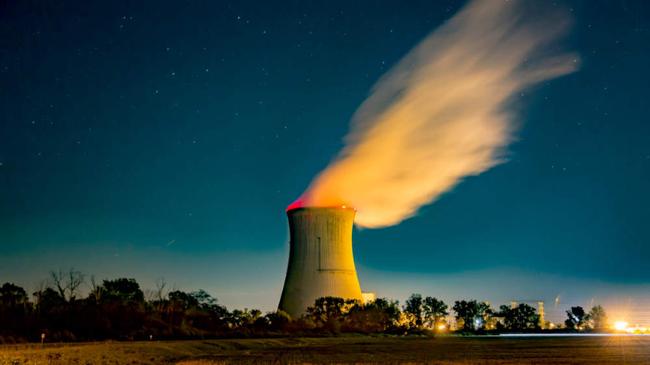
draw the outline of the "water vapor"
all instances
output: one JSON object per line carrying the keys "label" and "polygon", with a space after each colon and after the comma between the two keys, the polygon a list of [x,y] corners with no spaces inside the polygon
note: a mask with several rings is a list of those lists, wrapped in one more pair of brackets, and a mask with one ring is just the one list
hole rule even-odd
{"label": "water vapor", "polygon": [[521,92],[532,85],[575,71],[578,58],[573,54],[557,52],[555,42],[566,30],[569,20],[561,10],[531,11],[530,2],[482,0],[471,2],[452,18],[428,36],[376,83],[369,96],[354,114],[344,149],[313,181],[294,206],[351,206],[357,208],[356,225],[366,227],[383,227],[397,224],[414,215],[421,206],[433,202],[443,193],[450,190],[465,177],[479,174],[504,161],[504,149],[512,140],[516,129],[514,105]]}

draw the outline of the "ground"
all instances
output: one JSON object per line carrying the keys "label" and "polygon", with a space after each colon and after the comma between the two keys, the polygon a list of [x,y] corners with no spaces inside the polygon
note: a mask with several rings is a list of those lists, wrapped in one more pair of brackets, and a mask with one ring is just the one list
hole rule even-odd
{"label": "ground", "polygon": [[650,364],[650,336],[618,337],[540,337],[527,338],[495,337],[456,337],[452,336],[428,338],[374,337],[353,337],[258,339],[128,342],[107,342],[76,344],[16,345],[0,345],[0,364],[158,364],[208,365],[212,364],[307,363],[417,363],[440,364]]}

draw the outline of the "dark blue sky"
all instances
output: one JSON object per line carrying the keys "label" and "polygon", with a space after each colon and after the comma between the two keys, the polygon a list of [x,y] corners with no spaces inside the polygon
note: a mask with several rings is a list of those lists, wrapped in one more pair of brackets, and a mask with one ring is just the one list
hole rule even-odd
{"label": "dark blue sky", "polygon": [[[10,280],[29,286],[55,268],[73,266],[101,276],[134,276],[147,284],[160,275],[182,287],[208,287],[229,303],[256,306],[254,293],[264,293],[262,308],[276,304],[286,264],[287,240],[285,209],[340,150],[351,117],[375,81],[426,35],[461,8],[463,1],[365,2],[104,2],[22,2],[0,0],[0,281]],[[355,231],[355,254],[363,286],[387,295],[402,293],[383,279],[400,275],[418,291],[417,279],[475,272],[515,272],[610,285],[647,285],[650,281],[650,119],[650,3],[643,1],[560,1],[574,18],[574,25],[563,47],[581,54],[580,71],[546,83],[521,95],[518,140],[508,148],[509,162],[467,180],[413,218],[391,228]],[[507,300],[516,295],[517,287],[495,288],[494,300]],[[556,295],[549,289],[540,289],[538,296]],[[448,295],[443,284],[432,288]],[[579,300],[594,296],[587,291]]]}

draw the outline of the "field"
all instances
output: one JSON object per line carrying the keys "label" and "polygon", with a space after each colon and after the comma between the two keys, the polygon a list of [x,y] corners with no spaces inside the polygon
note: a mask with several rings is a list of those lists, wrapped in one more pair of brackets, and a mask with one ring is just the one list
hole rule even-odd
{"label": "field", "polygon": [[492,337],[448,337],[430,338],[358,337],[206,340],[182,341],[122,342],[107,342],[76,344],[16,345],[0,345],[0,364],[181,364],[186,365],[284,363],[416,363],[443,364],[650,364],[650,336],[578,337],[542,337],[526,338]]}

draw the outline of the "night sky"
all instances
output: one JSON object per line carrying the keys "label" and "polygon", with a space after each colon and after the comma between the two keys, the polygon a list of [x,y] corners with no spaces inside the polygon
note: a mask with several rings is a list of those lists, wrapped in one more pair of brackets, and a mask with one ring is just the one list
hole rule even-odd
{"label": "night sky", "polygon": [[[178,289],[207,289],[229,307],[275,308],[279,299],[288,256],[286,208],[341,149],[350,119],[377,79],[424,37],[462,7],[463,1],[363,2],[102,2],[18,1],[0,0],[0,282],[12,281],[31,289],[53,269],[74,267],[99,277],[136,277],[145,289],[162,276]],[[558,298],[561,307],[572,304],[609,303],[612,310],[637,306],[650,295],[650,102],[650,3],[646,1],[582,1],[549,4],[566,8],[575,22],[561,46],[580,54],[580,70],[520,94],[517,141],[508,147],[508,162],[467,180],[413,217],[394,227],[355,230],[355,257],[363,290],[402,300],[412,291],[452,299],[467,298],[486,299],[496,304],[516,299],[544,299],[549,307]]]}

